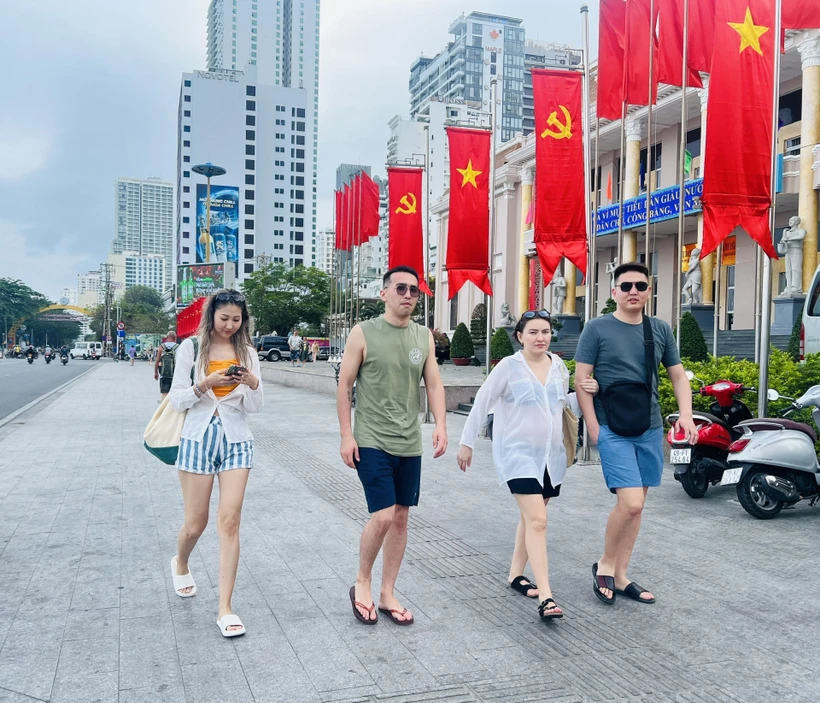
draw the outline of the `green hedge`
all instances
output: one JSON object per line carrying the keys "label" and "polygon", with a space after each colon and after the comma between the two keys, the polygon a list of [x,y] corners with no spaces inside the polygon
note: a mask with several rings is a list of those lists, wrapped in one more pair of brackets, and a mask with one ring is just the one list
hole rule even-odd
{"label": "green hedge", "polygon": [[491,358],[494,360],[499,360],[514,354],[514,349],[508,333],[504,327],[500,327],[495,330],[491,339]]}
{"label": "green hedge", "polygon": [[450,347],[450,358],[470,358],[474,356],[474,348],[470,333],[465,324],[463,322],[458,324],[454,332]]}
{"label": "green hedge", "polygon": [[680,330],[681,338],[680,349],[681,357],[701,362],[706,362],[709,358],[709,354],[703,333],[694,315],[690,312],[686,312],[681,316],[680,325]]}

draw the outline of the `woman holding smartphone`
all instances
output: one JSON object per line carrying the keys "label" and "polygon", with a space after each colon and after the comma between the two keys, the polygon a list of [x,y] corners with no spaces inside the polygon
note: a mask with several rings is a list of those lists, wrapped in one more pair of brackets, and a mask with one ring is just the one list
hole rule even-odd
{"label": "woman holding smartphone", "polygon": [[[494,411],[493,434],[493,457],[500,484],[506,483],[517,502],[520,514],[508,583],[517,592],[540,601],[538,612],[542,620],[561,618],[564,614],[553,598],[549,583],[546,534],[547,528],[547,505],[550,499],[558,496],[567,468],[567,454],[564,447],[562,415],[565,406],[574,401],[574,394],[569,394],[569,372],[563,361],[548,351],[551,342],[552,326],[548,311],[526,311],[515,326],[515,333],[524,350],[501,360],[478,391],[474,404],[462,433],[457,461],[463,472],[471,465],[474,442],[490,411]],[[589,378],[583,387],[591,393],[597,393],[598,383]],[[528,560],[537,583],[530,582],[523,574]]]}
{"label": "woman holding smartphone", "polygon": [[239,559],[239,526],[246,485],[253,462],[253,440],[246,418],[247,414],[262,411],[263,399],[259,362],[249,336],[249,315],[244,296],[236,290],[226,289],[215,292],[206,302],[196,336],[185,340],[178,348],[169,401],[177,411],[188,410],[182,432],[177,465],[183,496],[185,516],[178,538],[178,551],[171,561],[174,590],[179,597],[187,598],[196,595],[196,584],[189,568],[189,557],[208,522],[210,499],[214,477],[218,477],[220,490],[217,523],[219,538],[219,608],[217,624],[223,637],[233,637],[245,634],[245,627],[237,615],[233,614],[231,602]]}

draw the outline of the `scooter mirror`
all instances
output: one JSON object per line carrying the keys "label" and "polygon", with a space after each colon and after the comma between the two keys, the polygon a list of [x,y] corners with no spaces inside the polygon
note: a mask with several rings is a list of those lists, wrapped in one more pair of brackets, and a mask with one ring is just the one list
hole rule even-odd
{"label": "scooter mirror", "polygon": [[686,370],[685,373],[686,376],[689,381],[692,381],[695,377],[693,372],[689,370]]}
{"label": "scooter mirror", "polygon": [[779,400],[781,396],[780,395],[776,390],[772,389],[768,389],[767,395],[767,399],[770,401],[775,401]]}

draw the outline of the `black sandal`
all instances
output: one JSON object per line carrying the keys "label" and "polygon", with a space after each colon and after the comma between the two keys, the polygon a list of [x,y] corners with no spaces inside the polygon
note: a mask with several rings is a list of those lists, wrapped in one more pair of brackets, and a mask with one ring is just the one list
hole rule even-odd
{"label": "black sandal", "polygon": [[538,595],[529,596],[528,591],[531,590],[537,590],[537,585],[522,575],[517,577],[509,584],[512,589],[528,598],[537,598]]}
{"label": "black sandal", "polygon": [[[614,576],[598,576],[598,563],[592,565],[593,580],[593,587],[595,595],[605,604],[612,605],[615,603],[616,596]],[[601,591],[602,588],[608,589],[612,591],[612,596],[608,598]]]}
{"label": "black sandal", "polygon": [[[563,612],[561,612],[554,600],[551,598],[547,598],[541,602],[538,608],[539,615],[542,621],[561,618],[563,617]],[[546,612],[546,611],[558,609],[558,612],[551,612],[553,613]]]}
{"label": "black sandal", "polygon": [[642,603],[651,604],[655,603],[655,598],[647,599],[641,597],[643,593],[649,592],[634,582],[630,582],[623,590],[616,590],[615,593],[621,594],[629,598]]}

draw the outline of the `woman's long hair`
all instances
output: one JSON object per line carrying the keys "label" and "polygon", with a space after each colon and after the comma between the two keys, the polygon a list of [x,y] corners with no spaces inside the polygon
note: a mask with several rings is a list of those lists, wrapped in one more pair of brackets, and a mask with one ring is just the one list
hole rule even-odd
{"label": "woman's long hair", "polygon": [[203,308],[200,322],[197,334],[199,346],[199,356],[198,363],[203,375],[207,375],[211,335],[215,327],[214,323],[215,313],[219,308],[229,305],[236,305],[242,309],[242,318],[241,325],[231,337],[231,341],[234,347],[236,357],[242,365],[249,369],[251,368],[251,352],[249,348],[252,347],[249,331],[249,315],[246,303],[232,300],[224,301],[217,301],[217,295],[225,293],[242,295],[239,291],[232,289],[221,289],[209,296]]}

